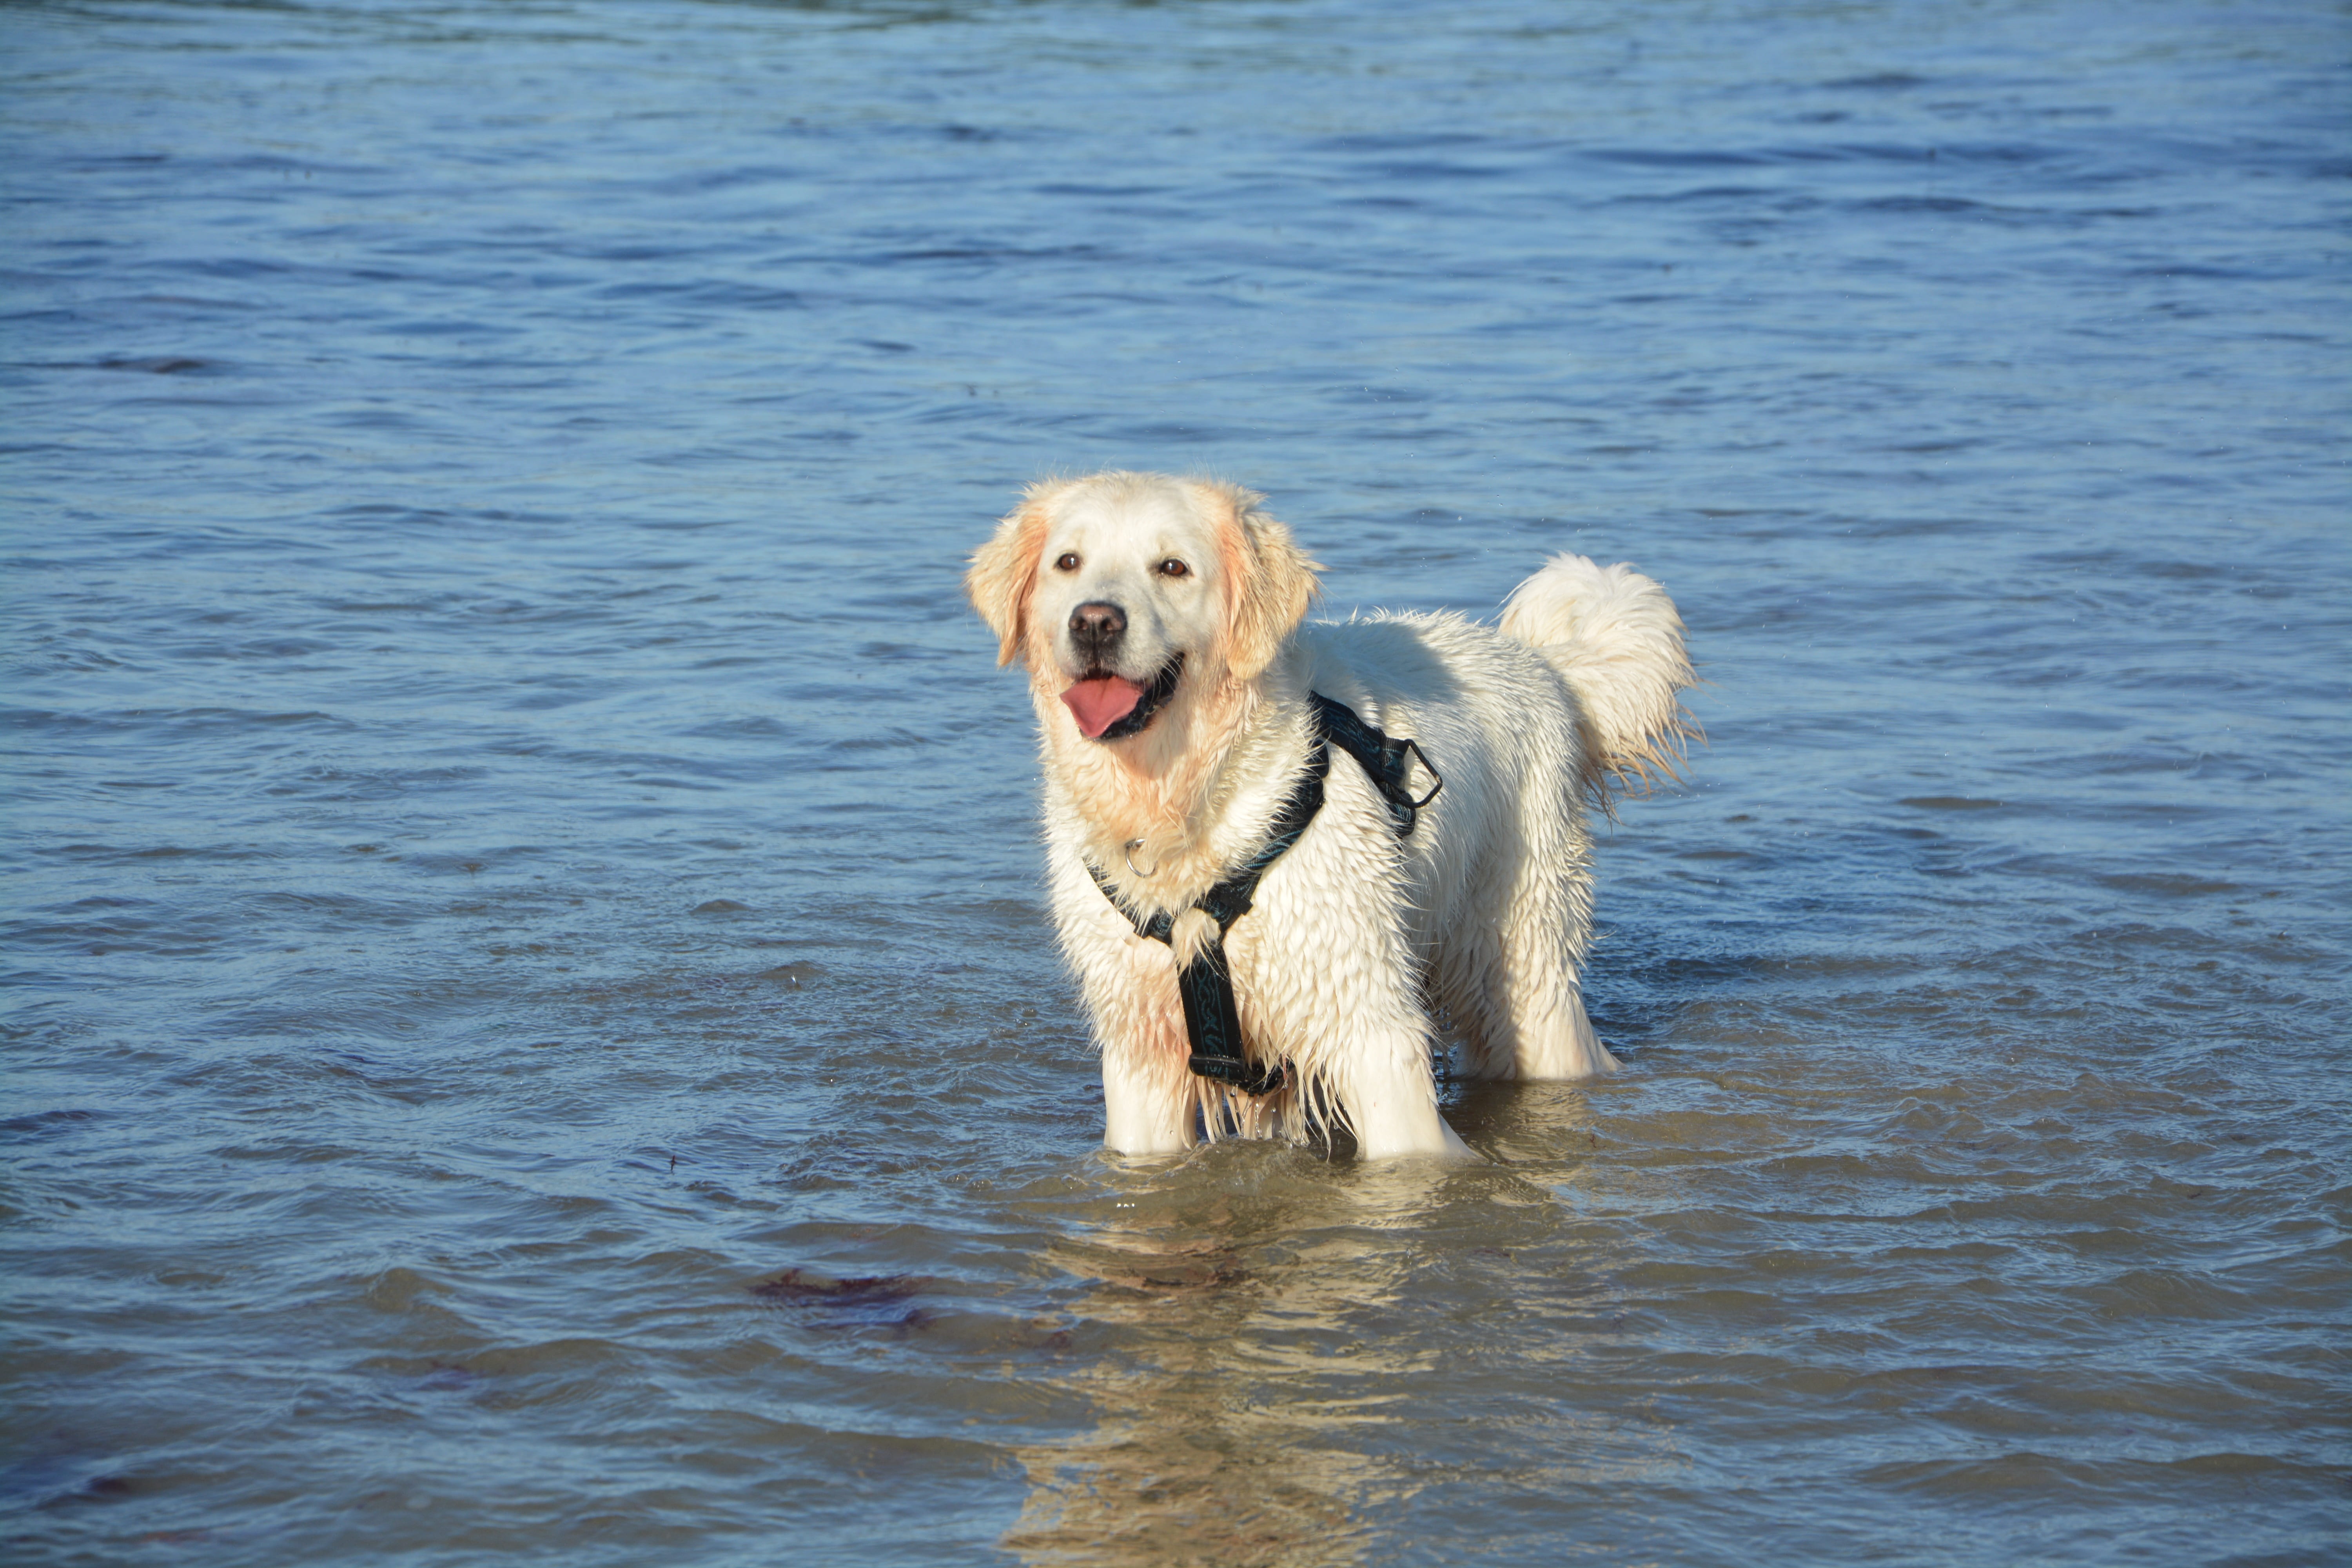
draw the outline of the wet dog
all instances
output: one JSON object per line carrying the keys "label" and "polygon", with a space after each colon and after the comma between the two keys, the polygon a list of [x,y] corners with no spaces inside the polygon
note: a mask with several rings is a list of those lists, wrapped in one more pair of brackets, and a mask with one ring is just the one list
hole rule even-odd
{"label": "wet dog", "polygon": [[[1334,624],[1304,622],[1320,570],[1251,491],[1222,482],[1113,472],[1034,486],[972,560],[966,587],[1001,643],[1000,662],[1025,665],[1040,728],[1052,909],[1101,1047],[1108,1146],[1125,1153],[1165,1153],[1223,1134],[1298,1137],[1344,1125],[1365,1157],[1467,1154],[1437,1110],[1432,1004],[1462,1039],[1464,1069],[1485,1078],[1577,1079],[1616,1067],[1589,1024],[1579,977],[1591,933],[1591,842],[1587,816],[1616,789],[1674,763],[1688,730],[1676,694],[1693,681],[1678,613],[1658,584],[1625,567],[1559,554],[1512,594],[1497,627],[1452,615],[1379,614]],[[1214,992],[1193,985],[1213,965],[1239,1028],[1247,1079],[1195,1072]],[[1273,850],[1239,904],[1218,893]]]}

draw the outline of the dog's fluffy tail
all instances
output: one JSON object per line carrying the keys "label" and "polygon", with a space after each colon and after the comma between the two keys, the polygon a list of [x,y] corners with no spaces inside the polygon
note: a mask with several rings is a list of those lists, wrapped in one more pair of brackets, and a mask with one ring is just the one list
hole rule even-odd
{"label": "dog's fluffy tail", "polygon": [[1697,680],[1685,650],[1683,622],[1661,585],[1623,563],[1604,567],[1581,555],[1559,554],[1509,595],[1500,625],[1504,634],[1536,647],[1570,686],[1581,710],[1586,774],[1579,783],[1604,804],[1612,792],[1648,787],[1656,773],[1676,778],[1687,741],[1699,738],[1699,731],[1676,697]]}

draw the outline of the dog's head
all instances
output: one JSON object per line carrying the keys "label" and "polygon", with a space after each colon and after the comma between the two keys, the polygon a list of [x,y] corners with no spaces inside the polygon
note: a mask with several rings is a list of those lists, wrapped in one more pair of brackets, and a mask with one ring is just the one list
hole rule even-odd
{"label": "dog's head", "polygon": [[1024,660],[1034,681],[1059,694],[1082,735],[1107,743],[1139,734],[1181,692],[1257,678],[1303,616],[1316,585],[1316,568],[1279,522],[1257,510],[1263,497],[1227,483],[1116,471],[1034,485],[973,559],[965,582],[974,605],[1001,638],[1000,663]]}

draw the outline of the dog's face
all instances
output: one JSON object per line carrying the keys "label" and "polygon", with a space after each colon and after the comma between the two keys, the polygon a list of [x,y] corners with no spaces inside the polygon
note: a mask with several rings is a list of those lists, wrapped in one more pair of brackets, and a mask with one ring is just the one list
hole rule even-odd
{"label": "dog's face", "polygon": [[1260,498],[1235,486],[1108,472],[1085,479],[1035,487],[975,558],[966,583],[976,605],[1002,638],[1001,662],[1025,658],[1034,681],[1059,695],[1080,735],[1109,744],[1139,734],[1189,689],[1257,676],[1302,615],[1314,588],[1314,568],[1279,523],[1254,510]]}
{"label": "dog's face", "polygon": [[1047,663],[1083,735],[1111,742],[1141,732],[1176,693],[1187,662],[1203,659],[1220,635],[1223,595],[1213,531],[1181,490],[1155,488],[1129,493],[1083,491],[1049,521],[1028,610],[1048,647]]}

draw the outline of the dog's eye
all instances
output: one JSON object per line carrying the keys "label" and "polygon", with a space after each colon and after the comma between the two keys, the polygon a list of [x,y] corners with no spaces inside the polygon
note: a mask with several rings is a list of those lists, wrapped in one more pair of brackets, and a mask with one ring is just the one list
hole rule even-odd
{"label": "dog's eye", "polygon": [[1190,574],[1190,568],[1184,562],[1171,558],[1160,563],[1156,570],[1162,575],[1171,578],[1181,578]]}
{"label": "dog's eye", "polygon": [[1080,566],[1080,558],[1074,552],[1065,552],[1055,562],[1055,570],[1066,573],[1075,571]]}

